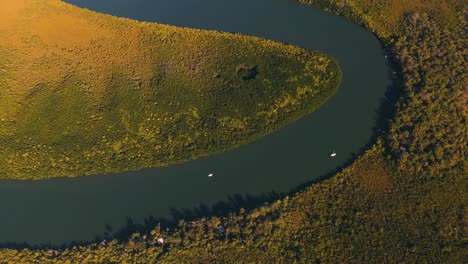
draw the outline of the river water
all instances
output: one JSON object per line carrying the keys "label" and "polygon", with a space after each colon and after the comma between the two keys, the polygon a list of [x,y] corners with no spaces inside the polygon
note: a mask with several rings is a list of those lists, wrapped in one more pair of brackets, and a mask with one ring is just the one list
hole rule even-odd
{"label": "river water", "polygon": [[[146,21],[152,21],[174,25],[242,33],[297,45],[310,49],[318,50],[334,57],[341,66],[343,73],[342,85],[336,95],[317,111],[282,129],[253,143],[210,157],[165,168],[145,169],[137,172],[40,181],[24,181],[8,180],[0,181],[0,213],[0,244],[25,242],[31,245],[57,244],[90,240],[118,231],[131,222],[142,223],[150,216],[170,219],[174,216],[218,213],[263,202],[265,197],[273,192],[286,193],[302,184],[327,176],[342,167],[371,142],[381,116],[379,110],[385,102],[385,92],[392,84],[391,75],[381,44],[372,34],[342,18],[287,0],[239,0],[235,1],[213,0],[67,0],[67,2],[104,13]],[[330,157],[331,150],[338,152],[335,158]],[[208,173],[214,173],[214,177],[207,177]]]}

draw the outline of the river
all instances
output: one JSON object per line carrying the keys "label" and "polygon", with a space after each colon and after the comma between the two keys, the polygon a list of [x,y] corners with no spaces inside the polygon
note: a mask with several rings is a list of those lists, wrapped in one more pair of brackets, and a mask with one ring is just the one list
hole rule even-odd
{"label": "river", "polygon": [[[302,184],[329,176],[350,161],[371,143],[382,117],[380,111],[386,100],[385,94],[392,84],[391,72],[385,58],[383,49],[377,38],[362,28],[342,18],[287,0],[239,0],[235,1],[213,0],[67,0],[67,2],[104,13],[146,21],[152,21],[174,25],[247,34],[301,46],[310,49],[318,50],[334,57],[341,66],[343,73],[342,84],[336,95],[317,111],[270,135],[247,145],[218,155],[164,168],[145,169],[140,171],[113,175],[99,175],[68,179],[64,178],[41,181],[26,181],[8,180],[0,181],[0,212],[0,244],[25,242],[31,245],[60,244],[75,241],[87,241],[118,231],[130,222],[141,223],[150,216],[170,219],[175,215],[222,213],[227,208],[237,208],[265,202],[265,197],[272,193],[286,193]],[[331,151],[336,151],[336,158],[330,157]],[[199,208],[190,212],[183,209]],[[209,209],[215,204],[219,205],[213,210]],[[208,173],[213,173],[214,177],[207,177]]]}

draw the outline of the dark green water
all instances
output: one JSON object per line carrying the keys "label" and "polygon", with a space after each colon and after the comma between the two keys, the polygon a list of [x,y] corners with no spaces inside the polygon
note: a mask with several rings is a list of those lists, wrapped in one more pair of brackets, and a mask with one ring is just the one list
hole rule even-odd
{"label": "dark green water", "polygon": [[[129,217],[135,223],[141,223],[149,216],[170,218],[185,208],[192,209],[203,204],[200,210],[203,215],[214,203],[225,202],[234,207],[246,206],[255,201],[245,197],[255,197],[272,192],[287,192],[301,184],[326,176],[344,165],[370,143],[382,115],[378,112],[385,100],[385,92],[392,84],[391,75],[379,42],[371,33],[343,19],[288,0],[239,0],[235,1],[207,0],[69,0],[68,2],[104,13],[148,21],[154,21],[175,25],[235,32],[258,36],[322,51],[336,58],[343,70],[343,83],[337,94],[319,110],[267,137],[245,146],[211,157],[170,167],[127,173],[42,181],[0,181],[0,243],[17,243],[26,242],[31,245],[56,244],[93,239],[98,235],[102,237],[108,225],[114,232],[124,227]],[[329,153],[334,150],[338,153],[337,158],[331,158]],[[207,177],[208,172],[214,172],[214,177]],[[219,207],[214,213],[219,213],[223,207]]]}

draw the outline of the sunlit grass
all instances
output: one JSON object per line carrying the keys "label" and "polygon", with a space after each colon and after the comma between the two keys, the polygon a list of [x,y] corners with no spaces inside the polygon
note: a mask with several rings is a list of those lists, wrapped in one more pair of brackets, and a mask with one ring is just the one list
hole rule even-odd
{"label": "sunlit grass", "polygon": [[83,175],[131,170],[147,167],[162,166],[216,153],[251,141],[267,134],[317,108],[335,93],[341,78],[339,67],[331,58],[319,53],[258,38],[211,31],[188,29],[116,18],[82,9],[57,1],[8,0],[1,4],[8,13],[2,18],[0,48],[3,55],[0,64],[0,141],[4,142],[0,154],[0,177],[25,179]]}

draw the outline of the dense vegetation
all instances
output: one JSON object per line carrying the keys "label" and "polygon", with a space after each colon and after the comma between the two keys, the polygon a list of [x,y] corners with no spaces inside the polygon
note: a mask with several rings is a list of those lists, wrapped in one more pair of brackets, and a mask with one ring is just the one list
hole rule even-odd
{"label": "dense vegetation", "polygon": [[339,85],[341,74],[338,66],[330,57],[300,48],[251,37],[218,32],[187,29],[117,18],[88,11],[57,1],[10,0],[2,3],[0,14],[0,85],[0,178],[35,179],[62,176],[73,176],[112,172],[167,165],[219,152],[256,139],[314,110],[334,94]]}
{"label": "dense vegetation", "polygon": [[464,40],[466,22],[464,17],[465,3],[461,1],[380,1],[372,2],[363,0],[347,1],[318,0],[310,2],[321,7],[344,15],[368,27],[380,36],[394,56],[396,66],[400,68],[403,81],[403,95],[398,103],[396,114],[390,125],[389,133],[386,138],[388,150],[398,162],[399,169],[423,177],[441,175],[461,167],[465,161],[467,128],[466,123],[466,114],[467,98],[465,89],[467,85],[466,56]]}
{"label": "dense vegetation", "polygon": [[[464,45],[465,10],[460,1],[315,0],[311,3],[349,18],[368,27],[384,41],[393,56],[403,83],[401,94],[389,131],[378,139],[375,145],[349,167],[330,179],[311,186],[296,194],[250,212],[243,210],[221,218],[213,217],[191,222],[180,221],[178,228],[167,230],[156,227],[150,234],[135,234],[126,242],[113,241],[105,245],[96,244],[59,251],[3,249],[0,258],[13,263],[17,262],[150,263],[157,261],[172,263],[280,263],[287,262],[316,263],[467,263],[466,234],[466,134],[466,53]],[[160,237],[165,237],[165,245],[159,245],[155,240]]]}

